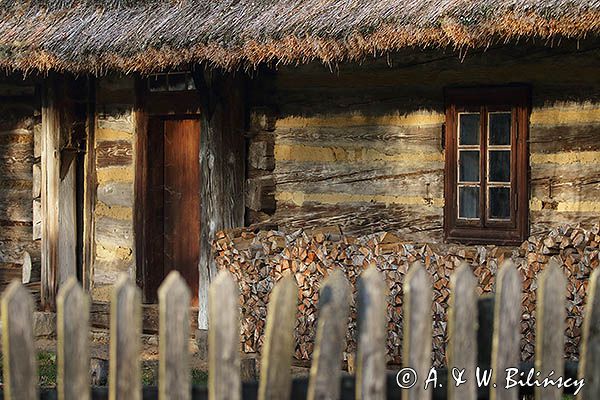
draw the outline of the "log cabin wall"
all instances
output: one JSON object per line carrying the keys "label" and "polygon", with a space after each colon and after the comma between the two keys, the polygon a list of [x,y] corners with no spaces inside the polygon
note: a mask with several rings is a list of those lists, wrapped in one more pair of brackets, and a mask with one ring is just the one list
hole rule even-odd
{"label": "log cabin wall", "polygon": [[40,142],[41,122],[40,100],[35,78],[26,78],[14,75],[0,78],[0,287],[15,279],[21,279],[24,256],[27,251],[31,259],[30,280],[39,282],[40,274],[40,240],[41,236],[40,225],[40,169],[39,160],[41,148]]}
{"label": "log cabin wall", "polygon": [[134,175],[134,157],[135,123],[134,111],[135,101],[135,79],[131,77],[110,76],[98,79],[96,91],[96,127],[95,140],[97,188],[94,215],[95,253],[92,276],[92,296],[94,300],[107,301],[110,295],[110,290],[120,272],[127,272],[135,280],[134,238],[133,233]]}
{"label": "log cabin wall", "polygon": [[590,224],[600,217],[599,187],[600,155],[600,87],[597,64],[600,50],[580,43],[563,45],[554,49],[529,46],[514,48],[491,48],[484,52],[473,52],[463,57],[452,51],[414,51],[360,65],[344,64],[331,70],[319,65],[280,68],[277,72],[260,72],[253,82],[249,138],[247,194],[247,224],[259,228],[291,229],[339,224],[344,234],[366,234],[382,230],[395,231],[405,240],[413,242],[439,242],[443,240],[444,172],[443,126],[444,122],[444,87],[460,86],[501,85],[512,83],[530,84],[532,92],[532,109],[530,120],[530,232],[538,233],[564,222]]}

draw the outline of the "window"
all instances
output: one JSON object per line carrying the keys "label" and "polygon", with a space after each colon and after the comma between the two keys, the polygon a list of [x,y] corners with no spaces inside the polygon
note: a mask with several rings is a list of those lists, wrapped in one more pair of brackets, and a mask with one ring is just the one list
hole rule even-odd
{"label": "window", "polygon": [[195,84],[191,72],[170,72],[168,73],[163,73],[153,74],[149,76],[147,81],[148,85],[148,90],[151,92],[163,92],[184,91],[195,90]]}
{"label": "window", "polygon": [[527,144],[529,109],[529,90],[525,87],[497,87],[493,88],[451,89],[446,90],[445,232],[447,240],[471,243],[517,244],[525,239],[528,232],[528,163]]}

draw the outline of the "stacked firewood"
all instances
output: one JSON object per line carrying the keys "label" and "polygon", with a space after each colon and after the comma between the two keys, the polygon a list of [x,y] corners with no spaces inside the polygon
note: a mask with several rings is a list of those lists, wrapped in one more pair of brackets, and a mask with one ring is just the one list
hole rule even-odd
{"label": "stacked firewood", "polygon": [[[433,365],[444,365],[447,336],[447,310],[450,293],[450,276],[462,261],[470,263],[479,282],[479,294],[493,292],[497,269],[504,260],[510,258],[518,265],[523,276],[522,359],[532,359],[535,339],[535,292],[538,274],[552,257],[559,257],[569,280],[568,289],[568,316],[566,352],[569,357],[577,357],[587,282],[590,273],[599,263],[600,238],[597,226],[589,230],[567,226],[554,229],[546,235],[533,236],[520,247],[437,245],[417,245],[404,242],[391,232],[358,237],[344,236],[336,227],[288,233],[273,231],[254,232],[242,229],[220,232],[213,244],[217,264],[220,269],[227,269],[235,275],[240,285],[240,301],[242,312],[241,337],[243,349],[247,352],[260,352],[262,346],[268,298],[273,286],[286,270],[294,275],[299,288],[299,300],[296,330],[296,358],[303,360],[310,359],[313,347],[317,315],[320,282],[335,268],[343,270],[355,291],[359,273],[373,264],[383,273],[388,287],[388,362],[400,363],[402,340],[402,304],[404,276],[412,262],[421,260],[430,274],[434,296],[432,308],[433,322]],[[356,310],[352,303],[347,336],[347,355],[355,351]]]}

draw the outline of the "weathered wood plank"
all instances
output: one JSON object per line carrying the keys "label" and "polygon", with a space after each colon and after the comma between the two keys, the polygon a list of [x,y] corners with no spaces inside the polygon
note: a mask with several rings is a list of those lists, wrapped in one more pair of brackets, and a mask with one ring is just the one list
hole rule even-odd
{"label": "weathered wood plank", "polygon": [[[115,283],[121,273],[127,273],[134,268],[134,261],[132,256],[133,252],[132,250],[119,249],[118,251],[125,251],[131,255],[124,259],[117,256],[109,257],[104,256],[95,260],[93,274],[93,279],[95,286],[106,285],[111,285]],[[101,245],[98,250],[103,250]]]}
{"label": "weathered wood plank", "polygon": [[[107,302],[94,301],[91,305],[90,320],[91,325],[95,327],[107,329],[110,327],[110,304]],[[155,304],[142,304],[142,329],[144,333],[159,333],[159,307]],[[188,323],[189,321],[189,330],[194,331],[197,327],[197,308],[193,307],[190,307]]]}
{"label": "weathered wood plank", "polygon": [[231,274],[225,271],[221,271],[211,285],[209,295],[209,318],[210,322],[208,350],[209,354],[209,400],[241,400],[240,352],[239,325],[240,316],[238,287]]}
{"label": "weathered wood plank", "polygon": [[589,228],[598,223],[598,212],[558,212],[554,210],[543,210],[539,211],[530,211],[530,230],[532,235],[547,232],[556,227],[563,224],[569,224],[574,225],[581,224],[581,226]]}
{"label": "weathered wood plank", "polygon": [[13,263],[21,263],[24,250],[27,251],[31,254],[34,263],[39,264],[40,258],[40,241],[31,241],[31,226],[1,226],[0,231],[0,262]]}
{"label": "weathered wood plank", "polygon": [[109,399],[114,400],[141,400],[140,352],[141,318],[141,297],[140,290],[132,283],[127,275],[123,273],[115,285],[112,293],[110,323],[110,351],[109,378]]}
{"label": "weathered wood plank", "polygon": [[443,198],[443,162],[424,162],[417,164],[406,164],[401,161],[395,162],[342,162],[338,163],[322,162],[301,163],[290,161],[278,161],[273,175],[277,184],[277,191],[281,191],[316,193],[342,193],[421,197],[424,199]]}
{"label": "weathered wood plank", "polygon": [[567,164],[548,163],[532,165],[531,172],[531,197],[546,201],[564,202],[597,201],[600,191],[600,164],[591,164],[573,163]]}
{"label": "weathered wood plank", "polygon": [[267,319],[265,331],[265,339],[261,361],[261,365],[258,400],[277,399],[285,400],[290,398],[292,381],[291,372],[291,365],[294,347],[294,326],[296,319],[298,297],[296,284],[293,276],[288,274],[281,279],[275,286],[270,297],[267,312]]}
{"label": "weathered wood plank", "polygon": [[98,185],[97,194],[97,199],[98,201],[110,206],[132,207],[134,203],[134,191],[133,189],[134,185],[130,182],[109,182]]}
{"label": "weathered wood plank", "polygon": [[22,276],[22,265],[15,263],[0,263],[0,283],[6,285],[15,280],[22,280],[21,274]]}
{"label": "weathered wood plank", "polygon": [[356,366],[356,399],[370,399],[377,400],[386,398],[386,361],[385,357],[386,349],[385,345],[386,337],[386,309],[387,287],[382,276],[375,267],[370,267],[361,274],[359,279],[357,300],[358,306],[358,316],[357,320],[358,332]]}
{"label": "weathered wood plank", "polygon": [[118,140],[116,141],[101,141],[96,144],[96,160],[98,168],[112,167],[117,166],[126,166],[132,164],[133,156],[132,141]]}
{"label": "weathered wood plank", "polygon": [[276,185],[272,173],[269,172],[264,175],[260,176],[255,175],[248,178],[246,186],[246,206],[250,209],[256,211],[271,211],[276,209],[275,191]]}
{"label": "weathered wood plank", "polygon": [[31,180],[32,178],[33,152],[30,144],[14,144],[0,151],[0,176],[4,179]]}
{"label": "weathered wood plank", "polygon": [[[548,376],[553,370],[553,377],[564,377],[564,350],[566,307],[566,281],[560,263],[553,257],[538,279],[536,324],[535,363],[535,369],[544,377]],[[535,387],[535,400],[549,399],[558,400],[562,399],[562,388],[552,385],[545,387]]]}
{"label": "weathered wood plank", "polygon": [[243,78],[214,72],[196,75],[195,79],[205,85],[200,127],[202,136],[200,153],[201,175],[201,230],[199,296],[199,329],[206,330],[208,326],[208,311],[206,307],[209,283],[217,272],[211,253],[210,243],[215,237],[217,231],[244,225],[244,212],[245,144],[243,135],[244,129],[244,101]]}
{"label": "weathered wood plank", "polygon": [[21,268],[21,278],[22,276],[21,282],[24,284],[31,282],[32,274],[32,261],[31,256],[28,252],[24,252],[23,257],[23,262]]}
{"label": "weathered wood plank", "polygon": [[553,125],[534,125],[530,126],[530,151],[533,153],[552,153],[561,151],[595,151],[600,150],[600,124],[583,124]]}
{"label": "weathered wood plank", "polygon": [[600,363],[600,269],[595,269],[590,277],[585,311],[582,335],[582,340],[579,364],[578,378],[584,380],[585,383],[577,398],[581,400],[591,400],[600,398],[600,376],[597,374]]}
{"label": "weathered wood plank", "polygon": [[518,387],[505,389],[506,383],[503,379],[505,372],[508,368],[515,368],[520,362],[520,329],[521,307],[522,279],[514,264],[510,261],[505,261],[499,270],[496,282],[496,288],[492,348],[492,384],[490,388],[490,400],[516,400],[518,396]]}
{"label": "weathered wood plank", "polygon": [[38,400],[36,354],[33,332],[33,300],[28,291],[17,281],[13,281],[2,295],[1,306],[3,359],[3,373],[4,395],[7,400]]}
{"label": "weathered wood plank", "polygon": [[57,296],[57,359],[58,363],[57,374],[57,388],[58,398],[62,400],[90,400],[89,349],[89,318],[90,302],[89,297],[80,286],[75,277],[71,276],[60,289]]}
{"label": "weathered wood plank", "polygon": [[33,199],[32,204],[32,239],[35,241],[40,241],[42,237],[42,208],[41,199]]}
{"label": "weathered wood plank", "polygon": [[76,178],[76,160],[70,164],[67,174],[60,180],[59,187],[59,215],[58,222],[59,226],[58,247],[58,258],[56,268],[56,284],[59,288],[70,276],[77,276],[77,221]]}
{"label": "weathered wood plank", "polygon": [[59,260],[59,241],[60,227],[59,222],[60,190],[60,137],[61,133],[60,110],[57,96],[59,96],[56,80],[54,76],[47,79],[42,101],[42,154],[41,158],[42,170],[42,192],[41,196],[42,210],[42,249],[41,272],[42,291],[41,296],[42,304],[45,309],[50,309],[54,307],[57,287],[57,268]]}
{"label": "weathered wood plank", "polygon": [[[133,118],[133,100],[129,103],[118,104],[113,102],[105,104],[99,99],[100,106],[98,107],[97,122],[99,129],[109,129],[122,132],[133,133],[135,126]],[[134,93],[133,88],[132,89],[132,93]]]}
{"label": "weathered wood plank", "polygon": [[[421,262],[414,262],[404,280],[404,319],[402,353],[403,351],[404,368],[412,368],[418,377],[427,377],[431,364],[432,334],[432,319],[431,308],[433,295],[430,276]],[[402,391],[402,400],[425,400],[431,398],[432,390],[425,390],[423,383],[419,383],[408,389]]]}
{"label": "weathered wood plank", "polygon": [[412,242],[437,242],[442,240],[442,208],[433,206],[411,205],[412,206],[390,204],[389,206],[379,203],[344,203],[340,205],[313,203],[296,206],[279,203],[275,214],[256,223],[251,221],[253,227],[259,228],[265,226],[280,226],[288,229],[311,228],[315,226],[329,226],[338,225],[344,234],[357,235],[368,234],[383,231],[396,231],[401,236]]}
{"label": "weathered wood plank", "polygon": [[33,145],[33,138],[32,131],[24,130],[16,129],[18,130],[0,132],[0,151],[4,151],[8,149],[5,148],[16,144],[22,144]]}
{"label": "weathered wood plank", "polygon": [[35,163],[34,165],[33,163],[32,182],[32,197],[35,199],[40,197],[41,195],[41,188],[42,184],[41,180],[42,178],[41,171],[41,167],[40,163]]}
{"label": "weathered wood plank", "polygon": [[96,154],[95,150],[96,136],[96,92],[97,82],[93,77],[87,76],[87,93],[88,97],[87,106],[86,137],[86,146],[83,164],[84,178],[83,187],[82,224],[82,229],[83,245],[81,250],[82,256],[82,269],[81,278],[84,289],[89,291],[92,285],[92,276],[93,264],[95,256],[95,243],[94,228],[95,222],[94,213],[98,188],[96,173]]}
{"label": "weathered wood plank", "polygon": [[24,190],[16,189],[0,188],[0,220],[7,221],[30,222],[32,221],[31,191],[26,189]]}
{"label": "weathered wood plank", "polygon": [[108,246],[128,248],[133,248],[133,229],[131,220],[124,220],[108,217],[97,217],[95,223],[95,237],[98,244]]}
{"label": "weathered wood plank", "polygon": [[158,289],[160,328],[159,338],[159,399],[189,400],[191,396],[191,376],[189,368],[189,306],[191,297],[189,289],[185,281],[177,271],[172,270]]}
{"label": "weathered wood plank", "polygon": [[448,362],[450,373],[459,377],[460,371],[464,371],[462,377],[467,381],[460,385],[449,384],[447,390],[449,400],[476,400],[476,385],[475,378],[477,339],[477,308],[476,281],[470,266],[464,262],[453,274],[451,278],[451,291],[448,320],[449,341],[448,350]]}
{"label": "weathered wood plank", "polygon": [[[398,88],[417,82],[422,92],[428,87],[434,88],[443,87],[451,83],[460,84],[468,75],[470,83],[509,82],[515,73],[537,83],[554,83],[560,76],[560,82],[572,84],[589,81],[592,73],[594,55],[597,51],[588,47],[586,56],[582,58],[582,52],[574,46],[567,46],[559,50],[555,48],[519,44],[519,46],[510,46],[500,45],[471,52],[467,57],[460,56],[458,52],[433,49],[416,52],[408,48],[393,55],[366,62],[356,63],[340,63],[333,74],[328,65],[314,63],[297,66],[282,66],[278,69],[277,84],[280,89],[327,88],[353,88],[358,91],[378,91],[388,89],[396,89],[396,98],[404,93],[411,94],[418,99],[419,89],[405,89],[400,94]],[[545,66],[540,70],[539,65]]]}
{"label": "weathered wood plank", "polygon": [[277,144],[297,144],[316,145],[325,147],[332,146],[348,146],[359,151],[368,149],[382,151],[387,154],[410,153],[416,151],[424,153],[441,151],[441,127],[437,125],[417,126],[405,126],[391,125],[387,126],[373,125],[366,126],[340,127],[329,126],[296,128],[278,128],[275,132]]}
{"label": "weathered wood plank", "polygon": [[310,373],[307,400],[325,399],[336,399],[340,397],[341,362],[343,354],[349,309],[351,292],[350,286],[342,271],[338,269],[334,271],[324,280],[319,292],[319,307],[314,349]]}
{"label": "weathered wood plank", "polygon": [[252,168],[263,170],[271,170],[275,167],[274,150],[274,139],[273,135],[260,135],[252,138],[248,150],[248,165]]}

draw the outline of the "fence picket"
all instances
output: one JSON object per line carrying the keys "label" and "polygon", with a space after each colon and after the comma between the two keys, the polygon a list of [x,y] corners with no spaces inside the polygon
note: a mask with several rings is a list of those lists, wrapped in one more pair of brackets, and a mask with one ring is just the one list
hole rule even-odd
{"label": "fence picket", "polygon": [[187,400],[191,399],[191,383],[189,365],[189,307],[191,295],[187,284],[178,271],[172,270],[164,280],[158,290],[159,308],[159,400]]}
{"label": "fence picket", "polygon": [[112,293],[110,319],[110,352],[109,375],[109,400],[141,400],[140,356],[141,320],[141,297],[140,290],[134,285],[126,274],[122,274],[118,279]]}
{"label": "fence picket", "polygon": [[351,292],[349,284],[342,271],[338,269],[331,273],[321,286],[319,298],[319,310],[316,333],[315,346],[313,354],[307,400],[324,399],[336,399],[340,397],[341,364],[344,347]]}
{"label": "fence picket", "polygon": [[209,319],[210,323],[208,351],[209,355],[209,400],[241,400],[240,352],[239,325],[240,316],[238,286],[229,272],[221,271],[211,285],[209,291]]}
{"label": "fence picket", "polygon": [[57,360],[58,364],[57,373],[57,386],[58,398],[62,400],[86,400],[90,398],[90,381],[89,368],[90,364],[89,353],[89,326],[90,304],[89,297],[80,286],[76,277],[70,277],[60,289],[57,298]]}
{"label": "fence picket", "polygon": [[600,292],[600,269],[595,269],[591,275],[589,283],[583,326],[581,351],[580,352],[580,361],[578,375],[579,379],[584,379],[585,384],[578,395],[578,399],[583,400],[595,400],[600,398],[600,378],[597,373],[600,362]]}
{"label": "fence picket", "polygon": [[1,303],[2,323],[3,367],[4,398],[10,400],[33,400],[38,398],[38,392],[37,385],[38,379],[36,365],[36,354],[33,331],[33,300],[31,294],[15,279],[3,293]]}
{"label": "fence picket", "polygon": [[358,318],[357,322],[358,328],[358,349],[356,361],[356,400],[373,400],[386,399],[386,348],[387,326],[387,286],[380,272],[374,266],[363,271],[359,279],[358,288]]}
{"label": "fence picket", "polygon": [[[477,339],[477,323],[478,319],[476,287],[476,280],[468,264],[463,262],[451,277],[451,290],[448,321],[449,340],[448,351],[448,366],[449,370],[448,381],[448,399],[453,400],[476,400],[476,384],[475,380]],[[467,381],[457,386],[460,371],[464,371],[462,379]]]}
{"label": "fence picket", "polygon": [[507,368],[514,368],[518,366],[520,359],[520,327],[522,283],[520,274],[514,264],[510,261],[505,261],[499,270],[496,282],[496,293],[495,297],[492,348],[492,363],[491,367],[493,372],[492,383],[490,389],[490,400],[516,400],[518,396],[518,386],[506,390],[500,376],[504,375]]}
{"label": "fence picket", "polygon": [[[427,377],[431,364],[432,334],[432,289],[429,275],[421,262],[414,262],[405,278],[403,291],[404,291],[403,345],[402,349],[404,363],[403,367],[413,369],[418,377]],[[411,389],[403,390],[402,395],[403,400],[425,400],[431,398],[432,390],[425,390],[421,379],[421,383],[414,385]]]}
{"label": "fence picket", "polygon": [[296,318],[298,295],[298,288],[292,275],[287,274],[275,285],[269,300],[263,352],[261,359],[261,366],[258,399],[263,400],[270,399],[285,400],[290,398],[291,392],[291,365],[294,348],[294,329]]}
{"label": "fence picket", "polygon": [[[564,377],[564,343],[566,312],[566,279],[558,262],[553,257],[538,279],[536,330],[535,367],[537,372],[541,372],[540,379],[547,377],[550,372],[554,371],[552,378]],[[535,387],[535,396],[536,400],[560,400],[562,396],[562,389],[553,384],[546,387]]]}

